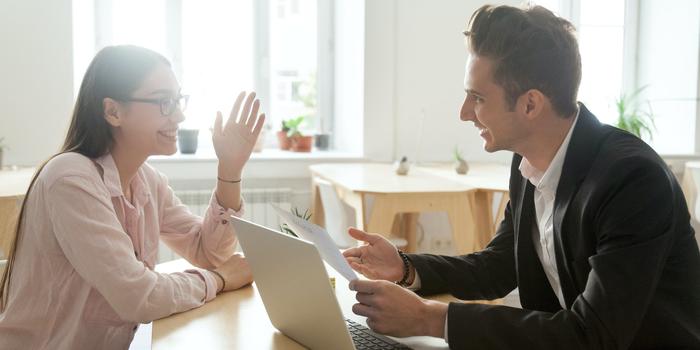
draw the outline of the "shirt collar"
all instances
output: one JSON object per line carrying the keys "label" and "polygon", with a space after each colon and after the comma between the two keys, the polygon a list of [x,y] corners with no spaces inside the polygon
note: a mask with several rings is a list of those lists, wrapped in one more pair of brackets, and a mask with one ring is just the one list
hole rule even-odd
{"label": "shirt collar", "polygon": [[[96,159],[95,161],[102,169],[102,174],[103,180],[109,192],[111,197],[117,197],[124,196],[124,192],[121,185],[119,173],[111,153],[105,155]],[[131,185],[134,196],[140,203],[144,203],[149,195],[143,176],[141,167],[139,169],[133,179]]]}
{"label": "shirt collar", "polygon": [[579,116],[580,108],[578,108],[575,118],[566,136],[549,165],[547,169],[543,172],[537,169],[524,157],[522,159],[519,168],[522,176],[527,179],[540,191],[544,192],[555,193],[556,191],[561,174],[566,154],[571,137]]}

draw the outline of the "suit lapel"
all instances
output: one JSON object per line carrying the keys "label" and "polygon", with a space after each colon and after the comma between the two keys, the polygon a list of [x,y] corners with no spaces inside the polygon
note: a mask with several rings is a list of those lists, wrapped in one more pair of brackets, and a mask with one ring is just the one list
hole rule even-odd
{"label": "suit lapel", "polygon": [[[514,164],[515,170],[511,172],[511,177],[517,176],[521,182],[517,184],[519,192],[515,198],[515,215],[518,219],[514,226],[514,233],[516,257],[516,267],[521,303],[524,308],[551,312],[555,312],[561,308],[557,299],[547,279],[540,261],[535,252],[532,237],[533,229],[536,229],[534,207],[534,186],[525,179],[521,177],[516,164]],[[516,161],[519,165],[520,157],[516,157]]]}
{"label": "suit lapel", "polygon": [[598,151],[599,146],[604,135],[599,122],[586,108],[582,103],[580,113],[569,143],[556,193],[553,214],[553,228],[557,267],[561,285],[566,305],[570,307],[578,293],[576,292],[573,277],[568,263],[572,256],[566,247],[567,234],[581,234],[572,227],[566,232],[562,232],[564,222],[569,206],[581,183],[587,174]]}

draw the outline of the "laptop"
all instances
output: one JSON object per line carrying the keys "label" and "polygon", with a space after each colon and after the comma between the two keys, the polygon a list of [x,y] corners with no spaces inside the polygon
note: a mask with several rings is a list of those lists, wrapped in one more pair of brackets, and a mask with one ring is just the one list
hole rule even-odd
{"label": "laptop", "polygon": [[404,345],[384,336],[375,333],[365,326],[344,318],[334,292],[332,288],[322,259],[316,247],[308,242],[232,216],[231,223],[235,229],[242,248],[251,268],[257,288],[272,324],[284,334],[310,349],[359,349],[411,349]]}

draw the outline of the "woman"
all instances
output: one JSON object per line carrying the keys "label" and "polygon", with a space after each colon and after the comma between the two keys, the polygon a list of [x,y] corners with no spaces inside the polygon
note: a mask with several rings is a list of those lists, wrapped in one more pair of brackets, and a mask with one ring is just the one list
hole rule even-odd
{"label": "woman", "polygon": [[[243,257],[234,254],[236,235],[226,219],[231,215],[240,216],[243,204],[240,197],[240,176],[264,122],[264,115],[258,116],[259,104],[254,95],[239,94],[226,124],[218,112],[213,130],[213,142],[218,160],[218,181],[208,210],[203,219],[190,213],[174,194],[164,176],[144,162],[150,155],[175,154],[178,123],[182,122],[187,96],[180,95],[180,88],[167,60],[153,51],[133,46],[116,46],[102,49],[93,60],[84,77],[66,139],[61,151],[38,170],[24,200],[7,269],[0,286],[0,349],[127,349],[139,324],[197,307],[214,298],[217,293],[242,287],[252,282],[252,275]],[[162,275],[153,270],[157,258],[159,238],[199,269]]]}

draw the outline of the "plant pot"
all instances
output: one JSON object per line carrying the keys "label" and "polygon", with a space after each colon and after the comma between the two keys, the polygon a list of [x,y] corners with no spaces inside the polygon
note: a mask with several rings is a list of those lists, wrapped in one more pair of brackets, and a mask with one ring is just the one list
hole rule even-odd
{"label": "plant pot", "polygon": [[291,146],[292,151],[297,152],[311,152],[313,141],[313,136],[295,136],[291,138],[292,148]]}
{"label": "plant pot", "polygon": [[178,129],[178,144],[179,150],[181,154],[195,154],[198,146],[198,137],[199,129]]}
{"label": "plant pot", "polygon": [[458,174],[463,175],[467,174],[467,173],[469,169],[468,163],[465,160],[461,159],[455,162],[455,170]]}
{"label": "plant pot", "polygon": [[280,149],[283,150],[289,150],[291,147],[291,141],[289,137],[287,136],[287,132],[285,131],[278,131],[277,133],[277,137],[279,144]]}
{"label": "plant pot", "polygon": [[320,133],[315,135],[315,140],[314,142],[316,149],[321,150],[328,150],[330,146],[330,134],[324,133]]}

